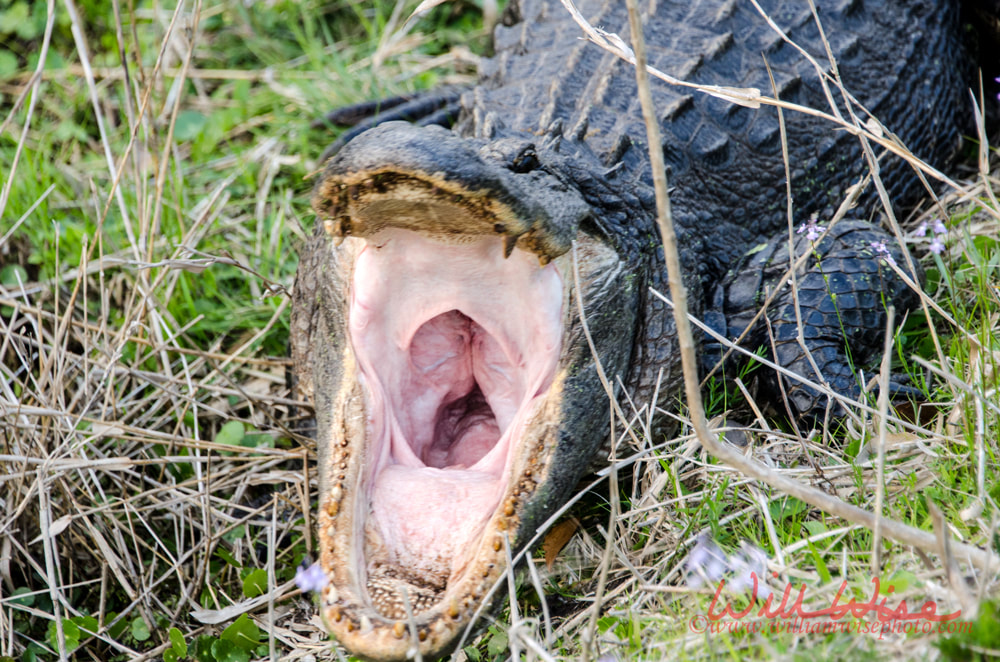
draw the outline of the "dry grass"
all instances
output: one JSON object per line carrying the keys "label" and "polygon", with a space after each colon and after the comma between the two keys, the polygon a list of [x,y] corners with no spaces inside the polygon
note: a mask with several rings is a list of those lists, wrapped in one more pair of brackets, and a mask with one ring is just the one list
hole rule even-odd
{"label": "dry grass", "polygon": [[[0,202],[0,267],[7,267],[0,291],[0,514],[0,655],[48,659],[158,659],[171,649],[170,628],[176,628],[194,657],[197,636],[209,635],[209,645],[244,612],[267,627],[253,655],[335,656],[291,579],[302,556],[313,554],[310,508],[316,497],[312,441],[300,433],[310,408],[292,398],[285,383],[290,361],[283,356],[293,264],[290,246],[301,238],[310,164],[304,131],[323,97],[334,105],[382,93],[371,89],[375,74],[360,74],[354,86],[337,89],[340,75],[289,61],[249,71],[216,67],[219,48],[247,53],[234,39],[250,37],[261,16],[246,16],[234,4],[180,3],[174,12],[121,6],[116,2],[82,9],[107,12],[104,31],[87,23],[73,3],[49,4],[44,30],[34,38],[41,64],[3,80],[4,131],[15,139],[3,162],[5,184]],[[406,54],[428,38],[414,33],[377,50],[386,64],[379,70],[405,85],[426,68],[462,63],[463,52],[437,57]],[[205,148],[212,119],[232,110],[245,82],[256,106],[225,124],[216,149]],[[343,64],[328,52],[355,53],[342,42],[308,52],[316,67]],[[51,140],[61,120],[89,135]],[[121,62],[101,45],[117,33]],[[65,68],[44,68],[46,57],[73,58]],[[371,61],[344,65],[344,78]]]}
{"label": "dry grass", "polygon": [[[340,37],[291,58],[268,50],[269,67],[225,64],[228,37],[254,38],[254,22],[226,3],[186,2],[172,12],[108,4],[118,18],[97,33],[70,2],[48,4],[50,20],[33,43],[70,61],[66,69],[24,68],[0,80],[4,107],[0,250],[0,285],[0,655],[42,659],[159,659],[180,652],[173,630],[197,659],[220,659],[230,649],[258,659],[337,659],[305,598],[291,582],[296,564],[313,550],[310,509],[316,488],[311,440],[301,432],[310,412],[287,391],[282,347],[293,267],[285,258],[301,230],[319,136],[304,131],[319,108],[373,96],[410,84],[412,78],[469,60],[462,47],[426,55],[427,32],[396,11],[373,22],[364,47]],[[582,524],[550,568],[530,554],[513,581],[518,598],[473,643],[481,654],[542,659],[608,655],[623,659],[826,656],[927,657],[938,637],[692,633],[689,622],[707,609],[712,591],[686,586],[685,559],[700,535],[709,533],[731,548],[742,538],[768,548],[777,591],[787,582],[808,584],[807,607],[827,607],[844,579],[858,600],[871,596],[874,540],[870,529],[836,519],[713,459],[693,432],[654,444],[644,432],[642,402],[620,412],[647,446],[637,448],[619,420],[616,472],[604,471],[577,498],[572,514]],[[923,214],[927,219],[949,209],[948,252],[924,261],[938,276],[922,299],[931,328],[911,342],[897,341],[900,353],[931,345],[911,370],[939,385],[917,415],[884,415],[866,401],[834,441],[829,431],[788,432],[759,416],[737,427],[724,422],[724,407],[710,404],[711,431],[748,442],[742,451],[779,476],[790,477],[870,511],[881,503],[881,514],[982,546],[994,540],[998,404],[996,389],[1000,300],[996,287],[998,183],[984,149],[976,170]],[[995,572],[971,570],[959,555],[885,543],[874,569],[897,585],[890,603],[936,601],[942,613],[962,609],[965,621],[996,591]],[[225,124],[214,147],[190,124],[241,106],[253,108]],[[884,439],[885,489],[878,489],[878,439]],[[83,128],[84,136],[51,137],[66,121]],[[254,640],[252,647],[232,645],[234,631]],[[866,124],[855,132],[880,143]],[[945,512],[936,525],[931,501]]]}

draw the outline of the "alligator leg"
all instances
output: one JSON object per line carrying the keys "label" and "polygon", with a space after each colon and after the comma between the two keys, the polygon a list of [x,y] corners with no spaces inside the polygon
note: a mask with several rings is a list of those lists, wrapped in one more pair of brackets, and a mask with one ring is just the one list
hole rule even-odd
{"label": "alligator leg", "polygon": [[[754,324],[754,318],[789,269],[788,233],[783,233],[746,254],[715,289],[705,321],[732,341],[753,325],[740,345],[752,351],[761,350],[782,367],[852,398],[860,394],[859,371],[877,364],[883,346],[888,306],[894,305],[899,316],[916,304],[917,297],[892,268],[890,261],[907,270],[903,250],[890,235],[869,223],[844,219],[818,240],[819,225],[806,225],[793,241],[794,259],[806,256],[792,279],[777,291],[764,314]],[[836,413],[841,406],[818,390],[769,369],[758,372],[758,396],[768,401],[779,411],[786,411],[785,400],[796,417],[822,419],[829,406]],[[718,341],[710,339],[705,345],[704,366],[710,370],[726,351]],[[727,375],[735,375],[746,358],[733,353],[724,365]],[[894,390],[906,392],[907,388],[895,385]]]}
{"label": "alligator leg", "polygon": [[335,109],[312,123],[312,128],[320,128],[331,125],[339,125],[352,127],[326,148],[320,158],[320,163],[324,162],[339,151],[345,144],[361,133],[377,125],[391,121],[408,121],[422,126],[435,125],[449,127],[457,119],[460,109],[459,100],[462,92],[461,88],[441,88],[415,94],[365,102]]}

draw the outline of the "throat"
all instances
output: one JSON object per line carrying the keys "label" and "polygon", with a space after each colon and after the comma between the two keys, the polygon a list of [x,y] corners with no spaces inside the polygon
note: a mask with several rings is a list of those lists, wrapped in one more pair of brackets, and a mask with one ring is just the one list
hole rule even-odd
{"label": "throat", "polygon": [[419,327],[409,346],[410,368],[403,377],[394,398],[391,414],[395,419],[394,436],[399,436],[392,447],[401,451],[397,460],[405,465],[410,454],[402,444],[407,445],[414,458],[427,467],[465,469],[477,464],[496,446],[518,407],[517,395],[512,387],[517,370],[501,343],[475,321],[458,310],[451,310],[433,318]]}
{"label": "throat", "polygon": [[425,451],[422,457],[423,462],[429,467],[463,469],[478,463],[495,445],[501,437],[497,420],[480,387],[477,383],[470,393],[444,406],[438,416],[431,445]]}

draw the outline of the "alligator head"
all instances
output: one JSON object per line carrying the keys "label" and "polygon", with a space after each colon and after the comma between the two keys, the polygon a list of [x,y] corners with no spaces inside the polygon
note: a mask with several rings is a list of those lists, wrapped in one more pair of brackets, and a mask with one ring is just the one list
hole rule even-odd
{"label": "alligator head", "polygon": [[602,237],[581,194],[541,162],[530,144],[513,140],[486,142],[460,138],[443,129],[388,122],[357,137],[327,163],[312,195],[319,226],[303,251],[296,285],[292,335],[293,355],[304,392],[312,394],[316,409],[321,495],[318,520],[322,567],[331,580],[321,599],[322,615],[330,631],[353,653],[374,660],[404,659],[417,646],[424,657],[440,656],[454,647],[491,590],[505,576],[508,556],[522,548],[574,488],[608,434],[608,405],[578,313],[578,296],[590,322],[596,352],[609,375],[624,375],[630,362],[639,296],[628,262]]}

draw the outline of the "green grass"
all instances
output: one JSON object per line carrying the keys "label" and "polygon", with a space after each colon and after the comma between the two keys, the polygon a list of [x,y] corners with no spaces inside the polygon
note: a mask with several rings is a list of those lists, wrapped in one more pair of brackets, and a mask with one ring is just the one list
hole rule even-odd
{"label": "green grass", "polygon": [[[164,58],[160,57],[174,9],[150,3],[86,2],[78,6],[100,111],[96,114],[68,10],[59,2],[41,80],[28,87],[45,36],[45,2],[0,1],[0,172],[12,184],[0,218],[0,562],[0,660],[249,660],[289,654],[336,659],[338,654],[319,634],[308,603],[290,583],[303,556],[313,556],[314,448],[295,423],[308,414],[286,389],[288,298],[296,267],[295,247],[312,225],[308,197],[319,154],[335,134],[309,126],[325,109],[475,77],[462,49],[485,50],[481,9],[468,2],[438,6],[372,62],[393,14],[394,2],[212,2],[184,4]],[[922,658],[939,650],[950,660],[995,652],[996,603],[985,602],[973,633],[951,637],[894,635],[883,639],[831,634],[694,634],[688,624],[711,604],[711,590],[682,590],[684,561],[702,531],[732,552],[745,540],[784,562],[777,585],[806,583],[810,609],[828,605],[843,579],[858,601],[870,596],[872,531],[844,523],[721,466],[688,436],[677,436],[622,473],[617,492],[600,482],[571,512],[581,526],[547,571],[542,550],[532,556],[540,578],[519,570],[516,636],[508,607],[464,651],[469,660],[505,659],[522,635],[539,640],[554,658],[578,659],[588,629],[613,500],[622,506],[596,635],[597,649],[622,659]],[[915,429],[891,426],[885,516],[932,529],[931,502],[941,508],[954,536],[995,547],[998,488],[997,406],[1000,234],[982,180],[970,179],[966,199],[949,198],[947,251],[923,257],[929,310],[913,312],[897,337],[895,368],[928,392]],[[757,426],[745,396],[710,387],[709,415],[743,425],[755,456],[865,508],[874,507],[874,468],[865,458],[878,427],[871,419],[800,439],[785,428]],[[898,586],[893,599],[938,600],[951,611],[961,602],[935,559],[928,567],[910,548],[885,543],[881,572]],[[926,369],[914,355],[952,375],[965,389]],[[416,3],[409,3],[393,25],[395,34]]]}
{"label": "green grass", "polygon": [[[53,469],[36,474],[37,466],[4,459],[4,534],[18,540],[4,574],[1,659],[54,660],[65,654],[81,659],[132,659],[144,655],[165,659],[238,660],[270,655],[270,638],[247,616],[236,613],[209,627],[190,615],[196,609],[220,609],[267,592],[270,569],[286,622],[305,621],[304,603],[289,586],[299,560],[315,551],[306,517],[314,496],[301,460],[312,455],[311,441],[295,432],[295,419],[303,415],[286,390],[289,291],[297,265],[296,246],[313,222],[308,199],[319,154],[336,133],[309,127],[328,108],[471,78],[468,62],[447,56],[455,46],[482,48],[481,15],[468,7],[443,6],[416,24],[400,45],[385,48],[380,68],[370,65],[395,4],[334,2],[204,3],[197,21],[193,2],[183,6],[165,58],[160,55],[174,8],[146,3],[91,2],[79,5],[88,64],[94,71],[102,128],[96,118],[69,12],[60,2],[40,83],[27,88],[44,40],[46,3],[0,2],[0,108],[7,123],[0,135],[0,172],[14,176],[0,225],[0,268],[4,346],[5,403],[44,410],[21,418],[3,408],[0,454],[90,463],[125,457],[128,469]],[[37,536],[61,517],[67,524],[48,556]],[[300,644],[333,653],[311,636],[285,633],[275,650]],[[51,497],[51,514],[39,511],[38,491]],[[57,593],[48,592],[48,572],[57,573]],[[279,522],[270,545],[266,532],[272,516]],[[116,35],[115,5],[122,18],[122,43]],[[72,304],[72,315],[62,329],[58,317]],[[413,6],[396,19],[397,31]]]}
{"label": "green grass", "polygon": [[[392,6],[379,4],[364,10],[352,4],[278,2],[269,7],[228,3],[204,6],[193,63],[194,73],[180,88],[182,101],[173,129],[173,140],[164,169],[159,167],[173,108],[164,106],[176,77],[164,77],[162,93],[151,97],[151,131],[141,130],[119,187],[123,205],[111,204],[100,231],[102,255],[149,263],[182,257],[185,245],[215,256],[228,252],[269,281],[289,284],[296,268],[294,243],[301,235],[301,216],[308,208],[309,176],[321,147],[333,138],[328,130],[309,130],[309,123],[321,110],[434,84],[443,76],[437,69],[411,77],[391,63],[380,73],[350,65],[372,54]],[[27,268],[32,280],[47,281],[80,260],[84,237],[94,237],[112,178],[104,158],[88,92],[77,72],[72,38],[62,29],[53,40],[52,62],[41,85],[37,110],[4,218],[16,221],[50,186],[55,186],[17,236],[24,248],[13,258]],[[204,319],[187,333],[192,347],[216,344],[224,350],[265,323],[276,311],[281,297],[262,296],[264,287],[236,267],[218,265],[202,271],[172,273],[163,311],[181,324],[202,315]],[[110,152],[124,154],[130,132],[123,119],[129,104],[138,105],[142,98],[122,90],[110,3],[97,3],[83,14],[97,18],[87,26],[93,67],[111,67],[99,90],[102,106],[122,124],[108,128]],[[125,25],[126,36],[134,30],[140,40],[122,45],[147,76],[155,63],[166,13],[156,22],[139,6],[134,23]],[[462,35],[444,16],[435,18],[447,28],[401,59],[408,65],[439,53],[449,45],[441,40]],[[282,354],[287,333],[286,316],[259,341],[268,354]],[[11,171],[17,134],[9,130],[1,139],[0,169]],[[20,82],[32,59],[27,53],[10,80]],[[40,35],[33,26],[24,45],[26,53],[38,45]],[[193,212],[210,202],[211,222],[200,222]],[[161,267],[147,270],[149,283],[165,276]],[[67,16],[59,11],[57,24],[63,26]],[[162,194],[154,182],[159,175],[163,181]],[[12,3],[8,15],[26,3]]]}

